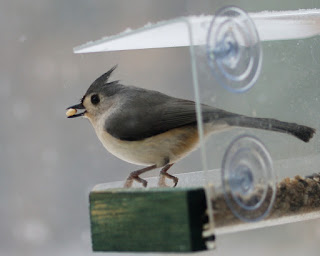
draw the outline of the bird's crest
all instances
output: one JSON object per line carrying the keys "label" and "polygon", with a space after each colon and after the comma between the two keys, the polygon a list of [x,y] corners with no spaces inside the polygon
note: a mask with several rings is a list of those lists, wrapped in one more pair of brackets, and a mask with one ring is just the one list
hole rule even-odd
{"label": "bird's crest", "polygon": [[117,65],[114,66],[108,71],[95,80],[93,83],[94,84],[101,85],[99,86],[106,85],[112,83],[119,82],[117,81],[108,82],[109,79],[114,70],[117,68]]}
{"label": "bird's crest", "polygon": [[119,80],[108,82],[110,81],[108,81],[110,77],[113,72],[117,67],[117,65],[115,65],[109,70],[94,81],[89,88],[86,94],[91,93],[89,92],[96,91],[98,89],[111,84],[116,84],[120,81]]}

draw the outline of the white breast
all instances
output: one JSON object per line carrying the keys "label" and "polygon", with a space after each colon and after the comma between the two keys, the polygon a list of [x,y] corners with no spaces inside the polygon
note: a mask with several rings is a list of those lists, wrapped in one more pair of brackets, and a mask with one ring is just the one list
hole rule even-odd
{"label": "white breast", "polygon": [[[156,165],[160,167],[167,163],[168,158],[171,164],[182,158],[192,151],[196,149],[198,145],[198,133],[196,127],[191,128],[189,127],[174,129],[170,131],[154,136],[138,141],[125,141],[115,138],[104,130],[104,122],[105,118],[100,118],[100,122],[95,123],[90,120],[95,129],[97,136],[108,151],[119,158],[127,162],[139,165]],[[214,130],[212,124],[205,127],[205,134],[207,134],[225,129],[227,125],[217,125]]]}

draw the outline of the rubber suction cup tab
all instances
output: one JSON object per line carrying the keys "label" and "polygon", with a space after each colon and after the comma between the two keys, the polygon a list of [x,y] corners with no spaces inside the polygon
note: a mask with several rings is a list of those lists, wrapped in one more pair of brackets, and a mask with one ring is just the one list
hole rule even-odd
{"label": "rubber suction cup tab", "polygon": [[262,58],[262,51],[259,36],[254,23],[247,13],[238,7],[226,7],[219,10],[214,17],[209,27],[207,38],[207,51],[208,63],[214,75],[220,84],[230,91],[232,92],[239,93],[249,90],[257,80],[260,73]]}
{"label": "rubber suction cup tab", "polygon": [[233,214],[242,220],[249,222],[261,220],[269,214],[275,199],[276,189],[276,177],[273,169],[272,160],[265,146],[256,137],[243,135],[237,138],[231,143],[226,152],[223,159],[222,170],[222,182],[223,192],[227,203]]}

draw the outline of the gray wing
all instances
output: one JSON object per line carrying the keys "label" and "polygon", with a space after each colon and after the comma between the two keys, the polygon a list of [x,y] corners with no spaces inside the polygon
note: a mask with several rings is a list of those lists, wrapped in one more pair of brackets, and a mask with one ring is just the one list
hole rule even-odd
{"label": "gray wing", "polygon": [[[175,128],[197,124],[195,105],[196,104],[192,101],[174,98],[154,91],[143,91],[139,93],[135,92],[130,95],[130,99],[123,104],[121,110],[116,111],[106,120],[105,127],[106,131],[116,138],[123,140],[132,141],[141,140],[170,130]],[[236,115],[232,113],[206,105],[202,105],[202,113],[204,122],[208,122],[211,120],[225,118]]]}

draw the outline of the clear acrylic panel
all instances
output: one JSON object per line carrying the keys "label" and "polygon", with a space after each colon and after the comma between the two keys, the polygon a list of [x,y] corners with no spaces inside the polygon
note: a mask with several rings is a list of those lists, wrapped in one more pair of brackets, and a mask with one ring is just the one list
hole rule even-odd
{"label": "clear acrylic panel", "polygon": [[[191,40],[191,53],[195,77],[195,88],[201,122],[199,128],[202,138],[202,165],[204,170],[222,169],[221,181],[212,180],[217,195],[222,194],[233,214],[243,221],[257,221],[269,215],[278,204],[272,205],[280,199],[279,185],[286,186],[299,180],[303,183],[302,177],[307,176],[314,179],[313,173],[317,173],[320,160],[319,139],[317,133],[312,137],[313,130],[301,126],[306,126],[319,131],[320,124],[317,113],[320,108],[318,83],[320,79],[318,73],[320,66],[319,36],[300,39],[282,40],[265,40],[261,43],[258,35],[267,38],[261,31],[263,26],[240,9],[230,6],[218,11],[212,20],[203,20],[200,25],[191,22],[191,35],[195,40]],[[210,136],[206,136],[207,130],[206,109],[203,103],[239,115],[230,119],[224,112],[216,114],[226,118],[222,124],[217,117],[216,131]],[[303,209],[312,209],[320,213],[313,200],[307,200],[299,206]],[[198,26],[208,32],[200,34],[205,38],[199,40]],[[192,45],[194,41],[205,41],[205,44]],[[282,215],[291,214],[290,209]],[[259,24],[259,34],[255,28]],[[271,22],[270,27],[277,25]]]}

